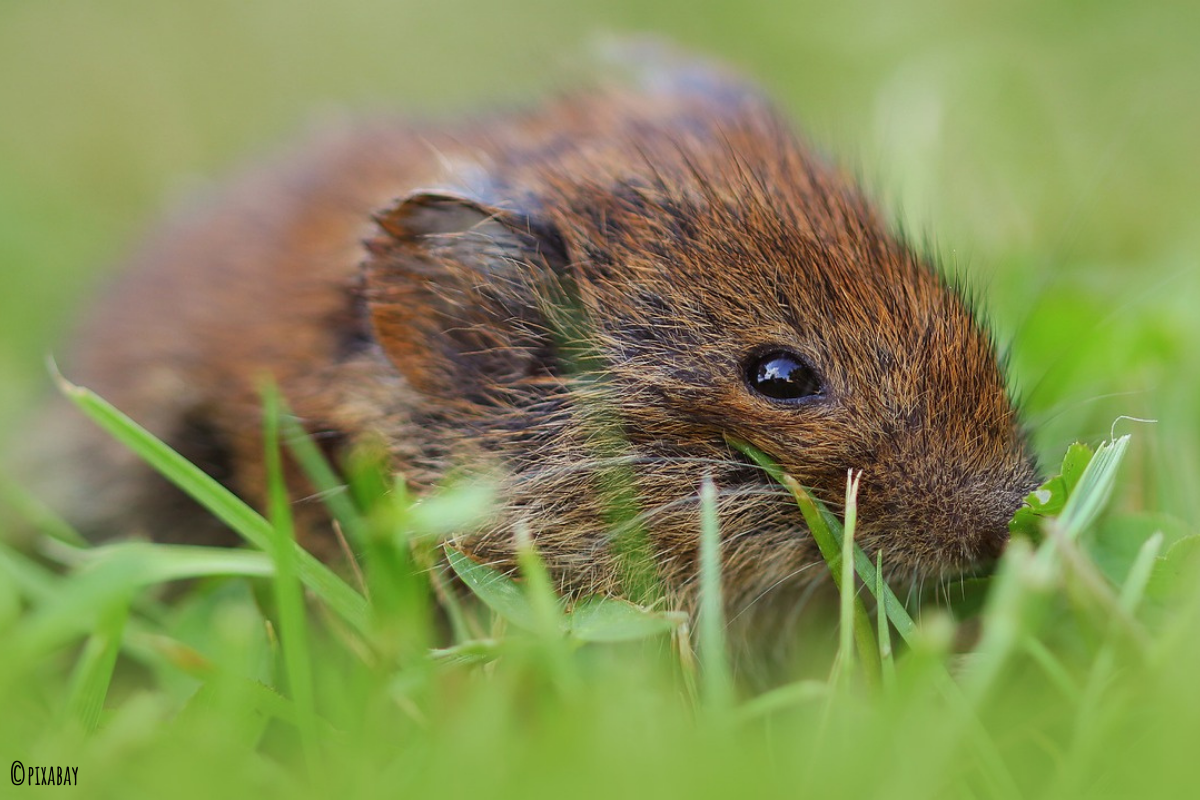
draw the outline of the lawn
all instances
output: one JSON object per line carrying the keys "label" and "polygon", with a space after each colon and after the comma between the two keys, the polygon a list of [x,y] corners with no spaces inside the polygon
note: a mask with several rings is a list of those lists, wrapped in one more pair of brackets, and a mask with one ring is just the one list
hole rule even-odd
{"label": "lawn", "polygon": [[[202,482],[192,488],[258,547],[234,552],[123,547],[89,552],[47,537],[37,555],[0,548],[0,763],[78,768],[76,792],[92,796],[379,795],[1053,797],[1183,795],[1200,779],[1194,751],[1200,736],[1200,581],[1196,577],[1200,466],[1200,224],[1200,102],[1200,8],[1193,3],[901,2],[711,4],[606,2],[488,4],[465,0],[426,5],[357,1],[302,9],[278,0],[165,4],[67,1],[0,5],[0,445],[20,435],[23,416],[53,389],[44,357],[61,352],[66,330],[158,212],[307,127],[344,113],[399,109],[429,115],[525,101],[592,75],[591,42],[609,32],[652,31],[739,66],[762,82],[820,147],[859,172],[896,221],[966,281],[989,313],[1048,478],[1042,516],[1026,515],[996,576],[946,608],[882,606],[891,620],[880,625],[875,605],[844,609],[831,606],[825,639],[833,664],[805,663],[766,694],[731,683],[719,619],[701,618],[690,636],[674,616],[617,603],[563,607],[545,588],[536,555],[528,552],[519,584],[454,563],[481,600],[436,611],[426,570],[445,528],[485,500],[467,488],[417,510],[399,488],[378,497],[364,482],[340,511],[362,554],[363,582],[346,581],[293,550],[283,501],[263,518]],[[76,391],[82,406],[185,481],[190,473],[92,396]],[[859,597],[880,594],[867,562],[858,564]],[[184,576],[198,578],[166,599],[161,586]],[[851,547],[833,524],[834,561]]]}

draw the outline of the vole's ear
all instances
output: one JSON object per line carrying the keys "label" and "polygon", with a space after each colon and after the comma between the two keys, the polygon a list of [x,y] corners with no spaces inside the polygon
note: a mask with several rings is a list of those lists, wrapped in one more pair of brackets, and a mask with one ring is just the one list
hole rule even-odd
{"label": "vole's ear", "polygon": [[502,392],[558,373],[553,336],[547,321],[547,301],[566,263],[563,242],[557,231],[524,215],[490,208],[465,197],[425,192],[404,198],[376,216],[381,234],[369,241],[364,278],[366,297],[375,336],[389,358],[418,391],[442,398],[460,398],[478,402],[498,397]]}

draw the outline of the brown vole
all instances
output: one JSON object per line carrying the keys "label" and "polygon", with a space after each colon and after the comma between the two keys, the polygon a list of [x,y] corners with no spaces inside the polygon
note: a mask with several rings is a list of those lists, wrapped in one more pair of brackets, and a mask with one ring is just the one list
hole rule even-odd
{"label": "brown vole", "polygon": [[[543,109],[430,128],[378,123],[323,136],[187,209],[157,231],[84,328],[66,369],[252,502],[262,503],[264,476],[258,389],[262,375],[273,376],[290,405],[332,454],[368,437],[385,442],[396,469],[419,491],[433,486],[453,467],[500,474],[502,504],[483,532],[464,537],[461,544],[482,561],[511,565],[515,529],[526,526],[564,591],[627,592],[621,561],[625,531],[643,531],[660,584],[687,606],[696,575],[699,483],[709,473],[719,488],[725,581],[731,614],[752,607],[786,608],[820,571],[817,551],[792,500],[726,443],[726,436],[751,442],[837,507],[849,468],[862,469],[858,541],[893,571],[922,577],[951,573],[998,555],[1007,537],[1007,521],[1036,482],[1035,468],[987,332],[941,275],[891,232],[851,181],[805,148],[778,112],[754,89],[704,67],[654,72],[641,87],[600,89],[548,103]],[[165,541],[231,542],[234,538],[101,433],[60,421],[61,470],[55,481],[75,494],[66,503],[76,524],[97,535],[143,531]],[[305,505],[303,541],[318,553],[333,554],[329,527],[311,501]]]}

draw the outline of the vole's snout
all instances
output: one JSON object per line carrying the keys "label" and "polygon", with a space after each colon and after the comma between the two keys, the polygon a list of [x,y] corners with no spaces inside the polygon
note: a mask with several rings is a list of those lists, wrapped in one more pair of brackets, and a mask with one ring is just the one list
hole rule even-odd
{"label": "vole's snout", "polygon": [[860,493],[861,543],[872,551],[882,552],[885,565],[922,574],[965,572],[998,559],[1008,542],[1008,524],[1029,491],[1036,486],[1036,472],[1028,458],[1018,455],[983,469],[973,464],[958,464],[943,455],[928,461],[913,460],[911,469],[886,473],[886,480],[866,469]]}

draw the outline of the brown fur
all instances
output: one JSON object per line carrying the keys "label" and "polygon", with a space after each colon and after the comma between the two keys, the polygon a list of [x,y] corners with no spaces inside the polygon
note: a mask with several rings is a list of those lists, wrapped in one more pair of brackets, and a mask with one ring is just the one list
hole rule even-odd
{"label": "brown fur", "polygon": [[[485,530],[460,542],[481,559],[511,567],[514,528],[526,525],[564,591],[638,593],[621,558],[643,535],[660,583],[679,604],[691,605],[697,563],[698,485],[710,473],[719,488],[725,580],[731,614],[753,609],[785,616],[822,568],[793,502],[724,442],[728,435],[754,443],[836,507],[843,495],[847,469],[862,469],[858,540],[895,572],[920,577],[952,573],[999,554],[1006,540],[1006,522],[1035,482],[1035,469],[986,331],[941,276],[893,234],[849,180],[810,152],[757,92],[705,69],[658,76],[641,89],[598,90],[526,112],[428,131],[384,123],[325,137],[230,186],[161,229],[85,328],[67,374],[101,393],[254,502],[261,503],[264,483],[257,384],[272,375],[302,420],[333,449],[371,437],[386,442],[396,469],[422,491],[459,466],[501,475],[503,504]],[[201,512],[156,485],[142,466],[98,434],[72,429],[64,437],[76,521],[99,533],[141,528],[166,541],[223,541]],[[826,397],[803,406],[781,407],[749,391],[745,358],[767,346],[787,346],[809,359],[825,381]],[[327,523],[308,502],[304,539],[317,552],[332,553]]]}

